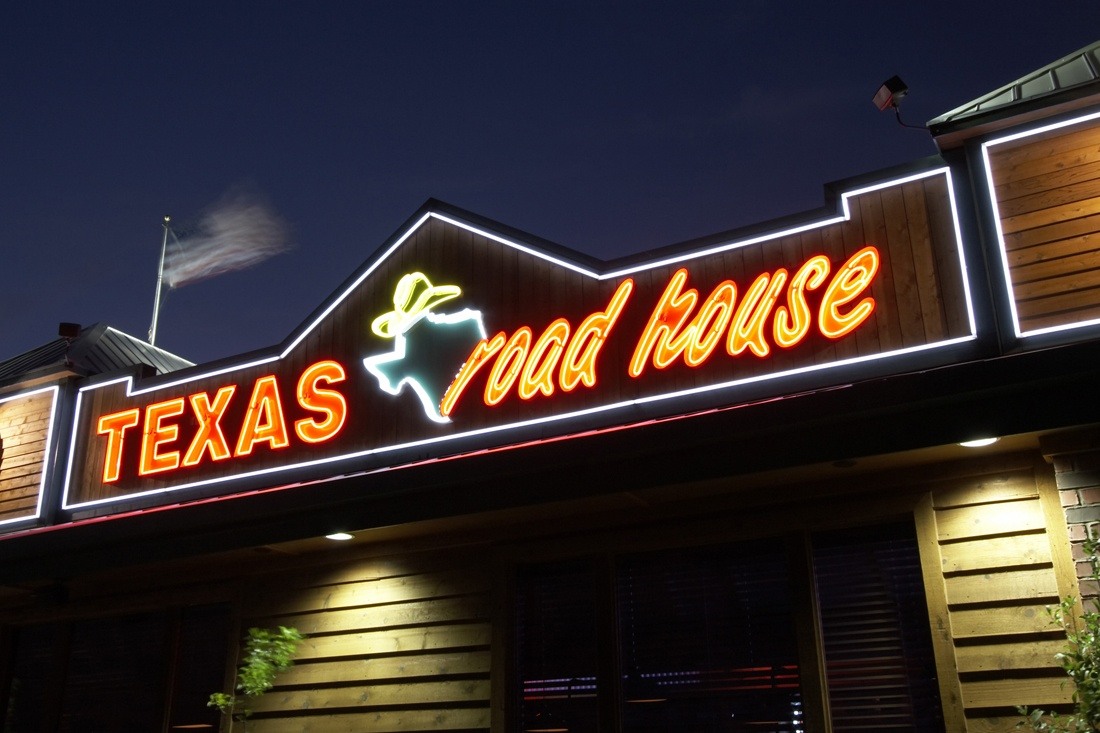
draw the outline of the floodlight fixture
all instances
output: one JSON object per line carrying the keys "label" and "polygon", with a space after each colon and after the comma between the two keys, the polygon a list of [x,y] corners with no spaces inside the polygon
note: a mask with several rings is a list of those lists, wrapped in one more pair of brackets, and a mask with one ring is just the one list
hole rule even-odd
{"label": "floodlight fixture", "polygon": [[923,126],[906,124],[901,118],[899,109],[900,101],[908,94],[909,88],[899,76],[895,75],[883,83],[873,97],[873,101],[880,112],[893,108],[898,124],[904,127],[916,129],[927,129]]}
{"label": "floodlight fixture", "polygon": [[897,108],[901,100],[908,94],[909,88],[899,76],[895,75],[883,83],[873,97],[873,102],[880,111],[884,111],[889,108]]}

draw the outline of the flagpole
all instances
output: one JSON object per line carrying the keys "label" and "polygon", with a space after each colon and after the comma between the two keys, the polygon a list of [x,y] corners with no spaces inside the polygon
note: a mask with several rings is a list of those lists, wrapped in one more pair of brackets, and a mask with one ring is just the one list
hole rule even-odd
{"label": "flagpole", "polygon": [[148,341],[150,345],[155,345],[158,317],[160,308],[162,284],[167,242],[169,231],[170,216],[165,216],[163,225],[164,231],[159,262],[153,311],[151,324],[148,335]]}

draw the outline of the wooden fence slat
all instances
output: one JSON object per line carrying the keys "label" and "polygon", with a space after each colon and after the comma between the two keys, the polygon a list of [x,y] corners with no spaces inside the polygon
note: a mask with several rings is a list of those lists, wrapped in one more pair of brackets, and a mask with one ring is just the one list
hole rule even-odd
{"label": "wooden fence slat", "polygon": [[489,696],[489,679],[434,682],[401,682],[348,687],[318,688],[307,690],[283,691],[273,690],[251,703],[250,707],[255,713],[276,712],[290,712],[317,709],[348,708],[368,706],[395,706],[408,705],[412,700],[417,705],[478,702],[483,700],[487,705]]}
{"label": "wooden fence slat", "polygon": [[1059,220],[1046,225],[1005,235],[1004,240],[1006,251],[1012,252],[1029,248],[1048,243],[1093,235],[1100,230],[1100,214],[1093,214],[1088,216],[1067,220]]}
{"label": "wooden fence slat", "polygon": [[305,589],[298,593],[273,592],[266,596],[259,597],[256,602],[254,616],[275,616],[315,610],[354,607],[428,599],[486,590],[488,585],[479,573],[469,573],[457,578],[454,573],[430,573]]}
{"label": "wooden fence slat", "polygon": [[464,651],[448,653],[431,653],[349,660],[312,662],[296,664],[279,676],[279,685],[318,685],[393,678],[413,679],[419,677],[483,673],[488,674],[490,667],[490,651]]}
{"label": "wooden fence slat", "polygon": [[945,544],[941,549],[944,573],[951,573],[1019,566],[1051,563],[1050,543],[1046,535],[1042,533],[1020,534],[1009,537],[988,538],[979,540]]}
{"label": "wooden fence slat", "polygon": [[996,181],[1014,181],[1083,164],[1100,158],[1100,143],[1096,127],[1089,127],[1060,130],[991,148],[990,161]]}
{"label": "wooden fence slat", "polygon": [[954,611],[951,616],[952,628],[957,639],[967,639],[975,637],[1050,632],[1056,629],[1051,623],[1045,609],[1046,604],[1039,603],[1016,606],[1008,606],[1000,608],[962,609]]}
{"label": "wooden fence slat", "polygon": [[938,509],[944,509],[1038,497],[1033,470],[1029,467],[1021,470],[988,475],[960,478],[936,487],[933,491],[933,506]]}
{"label": "wooden fence slat", "polygon": [[[304,634],[309,635],[368,630],[389,627],[437,624],[444,622],[469,621],[488,617],[489,609],[488,596],[480,595],[427,600],[383,605],[330,610],[278,617],[278,623],[295,627]],[[272,625],[264,622],[260,625]]]}
{"label": "wooden fence slat", "polygon": [[488,646],[491,636],[489,623],[478,623],[393,631],[366,632],[347,635],[308,637],[300,647],[297,657],[302,660],[390,654],[456,648]]}
{"label": "wooden fence slat", "polygon": [[1072,262],[1076,266],[1087,261],[1089,257],[1096,257],[1100,249],[1100,234],[1093,232],[1088,234],[1045,242],[1027,248],[1007,251],[1007,258],[1014,279],[1024,280],[1033,278],[1037,275],[1050,275],[1046,271],[1039,269],[1039,265],[1066,268],[1066,264]]}
{"label": "wooden fence slat", "polygon": [[1038,569],[997,572],[984,574],[949,577],[945,579],[947,598],[950,605],[982,603],[989,603],[1028,599],[1050,599],[1050,602],[1057,602],[1059,588],[1051,568],[1043,567]]}
{"label": "wooden fence slat", "polygon": [[1019,705],[1029,705],[1048,706],[1052,704],[1070,702],[1073,688],[1070,684],[1064,684],[1065,676],[1017,678],[962,682],[963,703],[969,708],[1012,707]]}
{"label": "wooden fence slat", "polygon": [[1043,517],[1037,499],[939,510],[936,513],[936,524],[940,542],[1003,534],[1012,534],[1032,530],[1041,530],[1045,528]]}
{"label": "wooden fence slat", "polygon": [[1019,177],[1012,180],[998,179],[995,190],[998,201],[1006,201],[1023,197],[1100,178],[1100,160],[1094,159],[1087,161],[1076,161],[1072,164],[1045,170],[1043,173],[1024,177]]}
{"label": "wooden fence slat", "polygon": [[488,729],[490,724],[490,709],[474,708],[386,711],[357,714],[320,714],[316,716],[291,717],[270,719],[254,719],[249,722],[249,733],[400,733],[430,731]]}
{"label": "wooden fence slat", "polygon": [[956,655],[959,671],[963,673],[1008,670],[1039,669],[1060,669],[1054,655],[1067,649],[1066,639],[1050,639],[1030,642],[1026,644],[1003,643],[973,646],[961,646],[957,648]]}

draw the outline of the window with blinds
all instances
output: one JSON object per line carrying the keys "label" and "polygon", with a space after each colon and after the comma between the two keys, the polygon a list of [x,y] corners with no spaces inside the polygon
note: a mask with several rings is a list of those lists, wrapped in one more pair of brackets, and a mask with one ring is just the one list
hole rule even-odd
{"label": "window with blinds", "polygon": [[531,568],[518,579],[516,628],[518,636],[526,642],[517,646],[518,666],[522,671],[522,687],[519,711],[521,730],[536,733],[556,733],[560,731],[597,730],[598,713],[597,698],[597,593],[595,569],[591,563],[571,563]]}
{"label": "window with blinds", "polygon": [[834,733],[871,730],[938,731],[944,730],[916,538],[912,525],[905,523],[881,528],[818,534],[813,537],[813,562],[826,664],[830,712]]}
{"label": "window with blinds", "polygon": [[115,733],[145,733],[158,730],[197,729],[217,730],[220,713],[206,705],[210,693],[223,688],[227,659],[230,617],[227,606],[215,605],[139,614],[25,626],[12,630],[8,662],[0,672],[0,705],[4,712],[4,731],[111,731]]}
{"label": "window with blinds", "polygon": [[774,542],[623,557],[616,572],[616,603],[618,611],[623,731],[713,730],[798,731],[801,709],[798,661],[785,549]]}
{"label": "window with blinds", "polygon": [[810,638],[821,638],[833,732],[899,730],[941,733],[943,729],[917,547],[911,523],[812,535],[813,577],[791,572],[790,551],[804,552],[801,542],[777,539],[625,555],[614,558],[523,568],[518,573],[516,604],[517,729],[534,733],[604,731],[647,733],[656,731],[794,733],[818,729],[805,721],[823,717],[822,705],[803,700],[796,604],[816,592],[820,618],[815,629],[801,629]]}

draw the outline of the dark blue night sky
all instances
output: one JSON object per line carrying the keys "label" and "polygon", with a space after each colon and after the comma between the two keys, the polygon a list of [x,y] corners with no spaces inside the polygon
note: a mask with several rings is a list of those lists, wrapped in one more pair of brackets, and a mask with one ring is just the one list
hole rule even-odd
{"label": "dark blue night sky", "polygon": [[157,344],[198,362],[276,344],[289,333],[431,196],[582,252],[609,259],[821,206],[823,183],[936,154],[930,135],[901,127],[871,104],[871,96],[884,79],[899,73],[912,89],[901,110],[908,123],[922,123],[1096,40],[1100,8],[1096,2],[839,2],[807,4],[754,2],[580,3],[569,2],[405,2],[15,3],[0,14],[0,359],[52,340],[59,321],[105,322],[142,337],[149,326],[164,214],[185,229],[230,192],[245,190],[265,203],[289,225],[294,248],[255,267],[170,291],[161,318]]}

